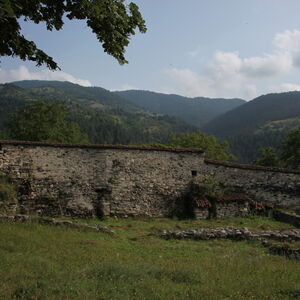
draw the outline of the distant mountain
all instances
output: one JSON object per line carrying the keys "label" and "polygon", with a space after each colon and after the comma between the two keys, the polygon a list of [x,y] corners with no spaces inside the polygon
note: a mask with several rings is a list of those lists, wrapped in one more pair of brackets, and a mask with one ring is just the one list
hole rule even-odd
{"label": "distant mountain", "polygon": [[261,96],[238,107],[228,112],[221,115],[205,125],[203,128],[206,132],[222,137],[226,137],[231,135],[235,135],[239,133],[251,132],[261,126],[268,122],[293,118],[300,116],[300,92],[290,92],[286,93],[270,94]]}
{"label": "distant mountain", "polygon": [[114,93],[129,101],[137,105],[142,108],[154,113],[165,114],[180,118],[186,122],[200,128],[205,124],[211,120],[224,113],[242,105],[246,102],[241,99],[224,99],[220,98],[216,99],[204,98],[205,97],[190,98],[172,94],[165,94],[139,90],[130,90],[126,91],[119,91]]}
{"label": "distant mountain", "polygon": [[240,106],[235,109],[224,114],[218,117],[205,125],[203,129],[206,133],[214,135],[219,138],[229,140],[232,150],[242,161],[249,162],[253,161],[258,156],[258,149],[262,147],[274,147],[279,149],[289,130],[300,125],[300,92],[290,92],[286,93],[270,94],[261,96]]}
{"label": "distant mountain", "polygon": [[145,111],[132,103],[105,89],[100,87],[85,87],[68,82],[52,81],[26,80],[24,81],[13,82],[14,85],[27,90],[36,97],[47,97],[48,100],[59,100],[68,103],[74,103],[86,106],[85,107],[99,110],[114,109],[121,109],[127,112],[140,112]]}
{"label": "distant mountain", "polygon": [[9,136],[9,122],[11,113],[23,107],[28,103],[33,103],[39,99],[46,101],[58,100],[66,105],[70,113],[69,120],[77,122],[85,133],[87,133],[91,143],[121,144],[144,143],[154,142],[159,143],[166,143],[172,134],[195,131],[197,129],[174,117],[154,114],[140,108],[117,95],[102,88],[96,87],[84,87],[68,82],[46,81],[22,81],[9,84],[4,84],[0,85],[0,129],[5,135]]}

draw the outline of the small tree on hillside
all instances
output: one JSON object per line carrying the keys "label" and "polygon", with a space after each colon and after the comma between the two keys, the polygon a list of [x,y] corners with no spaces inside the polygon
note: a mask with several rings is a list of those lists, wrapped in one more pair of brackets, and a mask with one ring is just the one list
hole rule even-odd
{"label": "small tree on hillside", "polygon": [[214,136],[210,136],[205,134],[199,130],[199,131],[192,133],[184,133],[178,136],[174,136],[171,140],[170,143],[174,146],[188,148],[201,148],[205,152],[207,157],[212,159],[221,160],[233,160],[236,158],[231,154],[229,152],[229,143],[225,141],[219,143]]}
{"label": "small tree on hillside", "polygon": [[290,131],[289,132],[287,138],[283,144],[283,152],[281,158],[287,166],[292,168],[299,169],[300,167],[300,125],[299,127]]}
{"label": "small tree on hillside", "polygon": [[13,139],[32,141],[52,142],[73,143],[87,143],[88,139],[86,135],[82,133],[77,123],[66,122],[66,108],[61,104],[56,101],[48,103],[41,101],[39,101],[33,104],[29,104],[23,109],[18,111],[13,115],[11,125],[11,135]]}
{"label": "small tree on hillside", "polygon": [[254,162],[254,164],[265,166],[269,166],[278,167],[282,166],[294,169],[300,169],[300,127],[288,131],[287,138],[284,142],[282,146],[283,150],[280,156],[278,157],[274,148],[270,147],[260,149],[260,156]]}
{"label": "small tree on hillside", "polygon": [[279,167],[280,165],[280,160],[276,153],[274,148],[270,147],[266,147],[268,148],[260,148],[259,153],[260,153],[260,157],[257,158],[254,162],[254,164],[262,166]]}

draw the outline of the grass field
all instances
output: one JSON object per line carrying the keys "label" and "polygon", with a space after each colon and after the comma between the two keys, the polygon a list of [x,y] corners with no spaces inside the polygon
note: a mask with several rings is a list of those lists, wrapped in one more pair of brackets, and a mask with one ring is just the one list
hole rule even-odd
{"label": "grass field", "polygon": [[[300,299],[300,262],[269,254],[268,250],[255,241],[244,241],[236,242],[225,240],[204,241],[174,240],[163,240],[152,234],[161,229],[195,229],[201,227],[218,227],[225,226],[246,227],[250,230],[255,231],[270,229],[287,229],[293,227],[266,218],[254,217],[253,218],[203,221],[163,219],[118,219],[110,218],[100,223],[113,229],[117,233],[113,236],[102,233],[77,230],[34,223],[0,223],[0,299]],[[100,222],[96,220],[89,220],[90,224]]]}

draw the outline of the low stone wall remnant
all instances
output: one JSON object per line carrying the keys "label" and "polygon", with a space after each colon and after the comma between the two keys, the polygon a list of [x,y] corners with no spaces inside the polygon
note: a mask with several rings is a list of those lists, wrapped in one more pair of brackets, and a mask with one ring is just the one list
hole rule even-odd
{"label": "low stone wall remnant", "polygon": [[200,240],[223,239],[241,240],[256,239],[269,239],[279,241],[284,241],[291,242],[300,241],[300,229],[294,229],[286,231],[271,231],[251,232],[246,228],[222,227],[224,228],[204,228],[193,230],[164,230],[157,234],[161,237],[165,239],[187,239]]}
{"label": "low stone wall remnant", "polygon": [[300,216],[295,214],[290,213],[281,211],[282,210],[274,210],[273,213],[273,218],[278,221],[288,223],[298,228],[300,228]]}
{"label": "low stone wall remnant", "polygon": [[300,249],[298,248],[294,248],[289,245],[286,244],[282,245],[275,244],[269,241],[264,241],[263,240],[262,245],[268,248],[271,254],[277,255],[284,256],[290,259],[300,260]]}

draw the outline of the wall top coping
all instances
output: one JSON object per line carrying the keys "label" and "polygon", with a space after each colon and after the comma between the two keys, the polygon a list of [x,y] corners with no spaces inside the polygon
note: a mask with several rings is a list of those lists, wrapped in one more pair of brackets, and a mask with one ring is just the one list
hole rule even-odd
{"label": "wall top coping", "polygon": [[150,146],[128,145],[121,145],[99,144],[69,144],[59,143],[37,142],[29,141],[7,140],[0,140],[0,146],[3,145],[27,146],[34,146],[62,148],[69,148],[92,149],[109,149],[132,150],[155,151],[160,151],[180,153],[198,153],[202,154],[205,152],[199,148],[178,148],[168,147]]}
{"label": "wall top coping", "polygon": [[242,164],[231,162],[223,161],[219,161],[205,158],[204,161],[205,163],[210,164],[228,167],[231,168],[243,169],[248,170],[266,171],[269,172],[287,173],[294,174],[300,174],[300,171],[296,170],[284,169],[286,168],[268,167],[255,165],[247,164]]}

